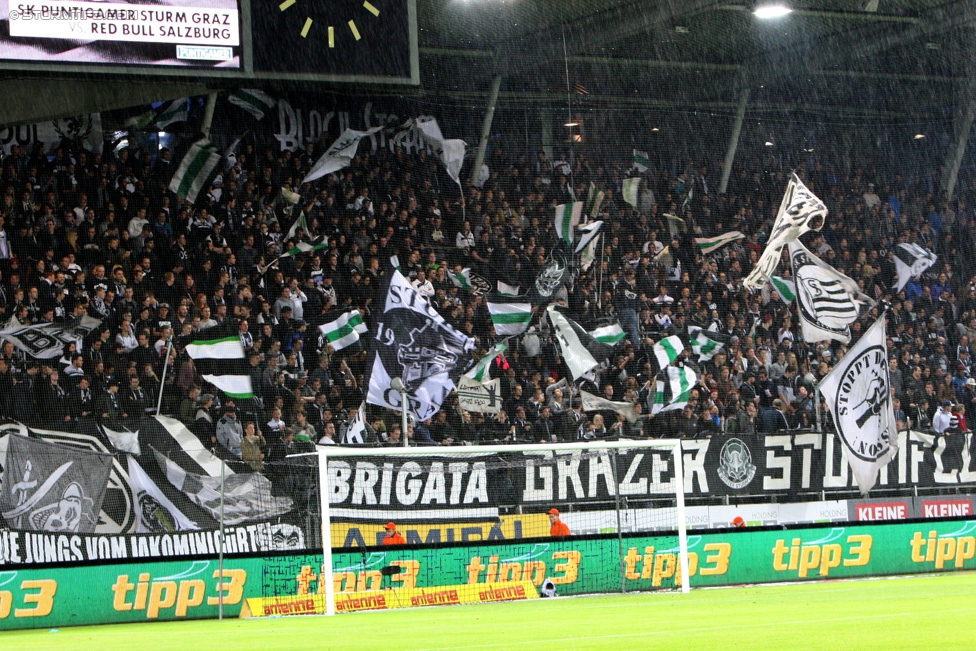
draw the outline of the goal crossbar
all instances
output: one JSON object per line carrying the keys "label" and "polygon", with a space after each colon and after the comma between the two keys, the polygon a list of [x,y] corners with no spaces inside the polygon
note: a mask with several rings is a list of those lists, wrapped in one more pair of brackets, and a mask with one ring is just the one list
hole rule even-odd
{"label": "goal crossbar", "polygon": [[[683,460],[680,439],[658,439],[640,441],[620,441],[538,444],[521,444],[460,446],[447,448],[423,446],[388,448],[317,446],[322,530],[323,573],[327,578],[333,575],[330,493],[331,488],[328,470],[328,459],[384,456],[399,457],[432,457],[446,454],[472,456],[487,454],[530,452],[597,452],[601,450],[624,450],[647,449],[669,450],[673,458],[677,533],[678,534],[681,593],[690,592],[684,491]],[[325,580],[326,615],[335,615],[335,590],[333,581]]]}

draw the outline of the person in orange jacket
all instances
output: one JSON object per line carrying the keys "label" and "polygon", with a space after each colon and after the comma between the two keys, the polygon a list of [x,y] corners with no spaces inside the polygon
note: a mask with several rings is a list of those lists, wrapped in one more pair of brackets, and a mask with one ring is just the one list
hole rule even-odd
{"label": "person in orange jacket", "polygon": [[406,544],[406,541],[402,535],[397,531],[395,523],[389,522],[385,525],[386,533],[382,543],[384,545],[399,545]]}
{"label": "person in orange jacket", "polygon": [[561,536],[570,536],[571,532],[568,526],[560,520],[560,513],[557,508],[553,508],[548,511],[549,518],[551,525],[550,532],[550,536],[556,537]]}

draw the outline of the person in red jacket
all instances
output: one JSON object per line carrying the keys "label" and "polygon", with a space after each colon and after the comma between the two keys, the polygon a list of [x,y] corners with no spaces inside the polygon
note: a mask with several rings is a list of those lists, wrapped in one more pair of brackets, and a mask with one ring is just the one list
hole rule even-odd
{"label": "person in red jacket", "polygon": [[560,513],[557,509],[553,508],[548,511],[549,519],[551,524],[550,531],[550,536],[556,537],[561,536],[570,536],[571,532],[568,526],[560,520]]}
{"label": "person in red jacket", "polygon": [[389,522],[385,525],[386,533],[382,543],[384,545],[397,545],[406,544],[406,541],[402,535],[397,531],[395,523]]}

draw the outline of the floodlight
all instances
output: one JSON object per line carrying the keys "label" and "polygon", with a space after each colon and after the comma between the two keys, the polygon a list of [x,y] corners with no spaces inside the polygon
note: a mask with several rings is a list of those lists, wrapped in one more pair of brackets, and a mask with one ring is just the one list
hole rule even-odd
{"label": "floodlight", "polygon": [[753,12],[756,17],[760,19],[772,19],[784,17],[793,11],[792,9],[782,4],[765,4],[756,6]]}

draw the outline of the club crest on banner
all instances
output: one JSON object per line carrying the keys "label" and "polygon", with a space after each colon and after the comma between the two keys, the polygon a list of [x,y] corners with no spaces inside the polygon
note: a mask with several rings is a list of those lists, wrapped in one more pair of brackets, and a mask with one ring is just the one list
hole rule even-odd
{"label": "club crest on banner", "polygon": [[409,342],[397,348],[397,361],[403,369],[401,377],[410,392],[418,389],[428,377],[449,373],[455,369],[459,359],[464,353],[462,346],[451,346],[445,337],[438,332],[432,321],[428,321],[421,327],[410,330],[408,334]]}
{"label": "club crest on banner", "polygon": [[757,469],[752,460],[752,456],[748,446],[741,440],[737,438],[732,438],[725,443],[720,452],[719,465],[717,473],[722,481],[731,488],[740,489],[750,484],[756,474]]}
{"label": "club crest on banner", "polygon": [[841,284],[809,259],[808,253],[803,247],[792,252],[792,264],[796,271],[795,284],[799,309],[803,312],[803,316],[823,328],[841,334],[846,334],[848,325],[858,312],[858,307],[851,296]]}
{"label": "club crest on banner", "polygon": [[484,296],[490,293],[492,288],[491,282],[486,278],[473,272],[470,275],[471,293],[476,296]]}

